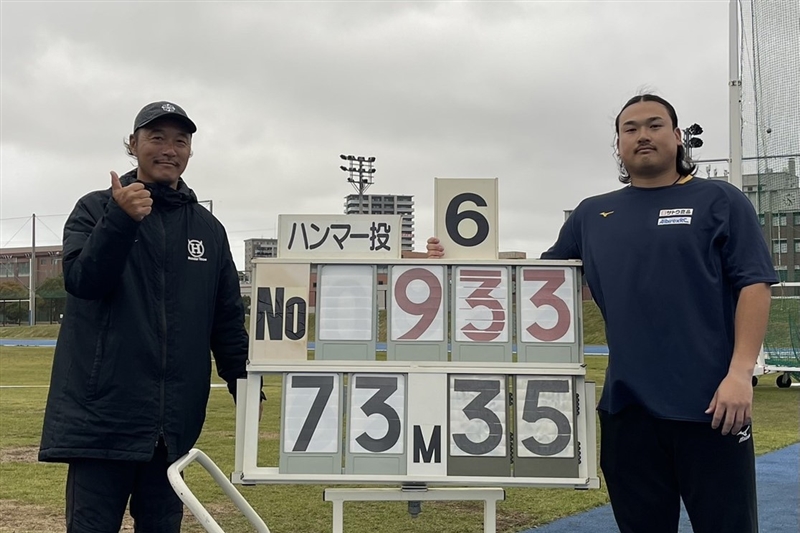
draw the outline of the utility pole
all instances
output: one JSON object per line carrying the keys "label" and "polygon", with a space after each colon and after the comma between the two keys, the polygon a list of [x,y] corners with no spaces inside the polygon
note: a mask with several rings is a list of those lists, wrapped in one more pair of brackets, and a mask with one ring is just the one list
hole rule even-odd
{"label": "utility pole", "polygon": [[739,13],[737,0],[729,0],[729,143],[730,171],[729,182],[741,190],[743,185],[742,180],[742,119],[741,115],[742,83],[739,67],[740,60],[739,55]]}
{"label": "utility pole", "polygon": [[34,326],[36,321],[35,312],[35,305],[36,269],[37,265],[36,256],[36,216],[34,212],[32,215],[32,239],[31,254],[29,278],[29,325]]}

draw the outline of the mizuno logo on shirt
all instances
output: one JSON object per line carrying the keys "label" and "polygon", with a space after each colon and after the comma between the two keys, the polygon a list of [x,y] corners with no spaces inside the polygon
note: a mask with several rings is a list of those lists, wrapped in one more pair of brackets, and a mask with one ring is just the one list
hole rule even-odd
{"label": "mizuno logo on shirt", "polygon": [[607,212],[600,212],[600,215],[605,218],[606,218],[610,215],[614,213],[614,211],[611,211]]}

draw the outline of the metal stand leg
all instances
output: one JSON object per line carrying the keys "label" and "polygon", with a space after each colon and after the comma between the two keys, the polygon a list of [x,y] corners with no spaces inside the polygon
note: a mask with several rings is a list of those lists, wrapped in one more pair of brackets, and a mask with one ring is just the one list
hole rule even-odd
{"label": "metal stand leg", "polygon": [[486,499],[484,502],[484,533],[496,533],[496,500]]}
{"label": "metal stand leg", "polygon": [[435,488],[423,490],[405,490],[397,488],[378,488],[374,489],[366,488],[358,489],[325,489],[323,500],[333,502],[333,533],[344,533],[343,522],[343,501],[350,501],[484,501],[484,533],[496,533],[496,501],[505,499],[505,491],[501,488]]}
{"label": "metal stand leg", "polygon": [[333,527],[332,529],[333,533],[344,533],[343,518],[343,500],[334,500],[333,503]]}

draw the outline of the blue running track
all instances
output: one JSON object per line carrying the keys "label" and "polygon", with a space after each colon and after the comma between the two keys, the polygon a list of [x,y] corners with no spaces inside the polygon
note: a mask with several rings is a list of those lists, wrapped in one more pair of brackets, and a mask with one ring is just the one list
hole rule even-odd
{"label": "blue running track", "polygon": [[[795,444],[786,448],[757,457],[756,464],[758,498],[759,528],[762,533],[798,533],[800,527],[800,444]],[[564,518],[538,528],[526,530],[522,533],[618,533],[610,505],[606,505],[586,512]],[[688,517],[682,507],[679,533],[691,533],[692,529]],[[787,412],[787,416],[797,416],[792,412]]]}

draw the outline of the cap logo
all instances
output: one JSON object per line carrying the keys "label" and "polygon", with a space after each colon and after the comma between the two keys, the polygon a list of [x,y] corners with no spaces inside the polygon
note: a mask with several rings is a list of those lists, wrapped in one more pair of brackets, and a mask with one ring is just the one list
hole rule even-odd
{"label": "cap logo", "polygon": [[161,108],[166,112],[171,113],[175,111],[176,109],[174,106],[168,103],[166,103],[161,106]]}

